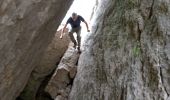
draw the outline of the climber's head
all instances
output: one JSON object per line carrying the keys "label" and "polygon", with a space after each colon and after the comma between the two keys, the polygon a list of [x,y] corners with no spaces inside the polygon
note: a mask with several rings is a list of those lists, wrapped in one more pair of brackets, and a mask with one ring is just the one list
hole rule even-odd
{"label": "climber's head", "polygon": [[75,20],[77,19],[77,13],[73,12],[72,15],[72,19]]}

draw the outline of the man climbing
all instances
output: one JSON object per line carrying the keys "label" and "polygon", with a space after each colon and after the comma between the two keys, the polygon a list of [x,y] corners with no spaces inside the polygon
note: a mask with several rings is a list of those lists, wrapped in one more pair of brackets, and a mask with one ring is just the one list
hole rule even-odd
{"label": "man climbing", "polygon": [[[77,46],[77,48],[79,53],[81,53],[80,49],[81,41],[81,35],[80,37],[81,31],[81,25],[80,27],[81,21],[85,23],[86,24],[87,32],[90,32],[89,28],[87,23],[82,16],[75,14],[77,13],[72,13],[72,15],[67,21],[64,27],[60,37],[62,40],[63,34],[68,24],[70,24],[72,28],[70,32],[69,31],[69,36],[71,40],[74,44],[73,48],[74,46],[75,50]],[[73,35],[74,32],[76,32],[77,36],[77,43]]]}

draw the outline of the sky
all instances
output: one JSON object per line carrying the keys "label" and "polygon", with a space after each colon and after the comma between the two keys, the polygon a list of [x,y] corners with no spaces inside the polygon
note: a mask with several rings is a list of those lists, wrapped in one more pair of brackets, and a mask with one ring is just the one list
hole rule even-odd
{"label": "sky", "polygon": [[[74,0],[74,1],[67,13],[60,26],[58,29],[59,30],[63,28],[64,27],[63,24],[65,24],[68,18],[71,17],[72,13],[75,12],[79,15],[80,15],[85,19],[89,26],[90,29],[90,19],[92,12],[94,6],[96,2],[96,0]],[[86,27],[84,23],[81,23],[82,28],[81,32],[82,42],[83,44],[83,40],[84,42],[86,36],[88,33]],[[71,27],[72,26],[68,25],[68,28],[71,29]],[[76,34],[73,35],[76,36]]]}
{"label": "sky", "polygon": [[75,12],[79,15],[83,16],[83,17],[88,23],[90,21],[90,17],[92,12],[93,6],[95,5],[95,1],[97,0],[74,0],[73,4],[72,5],[66,15],[62,23],[65,23],[70,16],[71,16],[72,12]]}
{"label": "sky", "polygon": [[[90,23],[90,19],[93,7],[95,5],[95,1],[97,0],[74,0],[74,1],[67,13],[61,24],[65,24],[68,18],[71,17],[72,13],[75,12],[79,15],[80,15],[86,20],[89,25]],[[83,24],[85,23],[81,23],[82,28],[84,31],[84,27],[86,29],[85,25]],[[58,30],[64,27],[62,26],[60,26]],[[69,24],[68,27],[70,27]]]}

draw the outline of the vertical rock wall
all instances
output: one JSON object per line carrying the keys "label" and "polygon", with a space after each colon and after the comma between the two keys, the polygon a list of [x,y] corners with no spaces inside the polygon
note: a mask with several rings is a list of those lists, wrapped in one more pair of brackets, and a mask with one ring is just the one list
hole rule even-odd
{"label": "vertical rock wall", "polygon": [[170,88],[170,22],[170,0],[99,0],[99,4],[97,9],[94,15],[93,20],[94,24],[92,28],[92,33],[86,41],[85,50],[81,55],[79,60],[78,71],[75,79],[73,85],[69,98],[69,100],[169,100]]}
{"label": "vertical rock wall", "polygon": [[59,25],[67,11],[73,0],[1,0],[0,3],[0,100],[13,100],[18,96],[25,86],[32,71],[36,66],[38,64],[41,57],[48,44],[52,41],[52,37],[54,37],[55,31],[56,29]]}

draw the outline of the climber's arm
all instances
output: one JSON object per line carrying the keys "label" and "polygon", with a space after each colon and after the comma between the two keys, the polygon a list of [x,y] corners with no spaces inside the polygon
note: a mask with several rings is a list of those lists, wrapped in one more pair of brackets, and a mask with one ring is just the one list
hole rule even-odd
{"label": "climber's arm", "polygon": [[64,33],[67,26],[67,23],[65,24],[60,36],[60,38],[61,40],[63,36],[63,32]]}
{"label": "climber's arm", "polygon": [[90,32],[88,24],[85,20],[84,23],[85,23],[87,30],[87,32]]}

